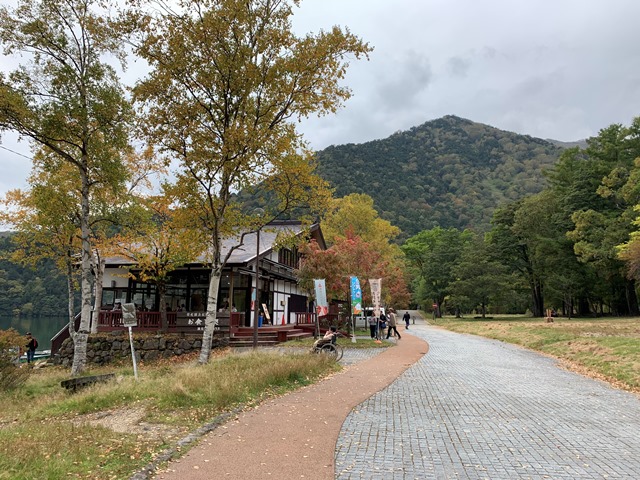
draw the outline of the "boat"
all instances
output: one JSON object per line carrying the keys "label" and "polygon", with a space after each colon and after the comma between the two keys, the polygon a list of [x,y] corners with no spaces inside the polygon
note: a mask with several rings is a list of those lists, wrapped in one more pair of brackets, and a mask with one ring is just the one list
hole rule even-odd
{"label": "boat", "polygon": [[[45,360],[51,357],[51,350],[43,350],[39,351],[37,350],[34,355],[33,361],[44,360]],[[20,363],[25,363],[27,362],[27,358],[26,353],[25,353],[20,356]]]}

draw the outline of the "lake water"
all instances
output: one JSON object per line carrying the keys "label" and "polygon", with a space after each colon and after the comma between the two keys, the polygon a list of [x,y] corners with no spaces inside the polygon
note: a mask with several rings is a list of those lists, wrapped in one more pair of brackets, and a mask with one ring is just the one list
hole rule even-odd
{"label": "lake water", "polygon": [[24,335],[28,332],[32,333],[39,343],[38,350],[46,350],[50,349],[50,340],[62,328],[68,324],[68,317],[10,317],[0,316],[0,330],[5,330],[12,328]]}

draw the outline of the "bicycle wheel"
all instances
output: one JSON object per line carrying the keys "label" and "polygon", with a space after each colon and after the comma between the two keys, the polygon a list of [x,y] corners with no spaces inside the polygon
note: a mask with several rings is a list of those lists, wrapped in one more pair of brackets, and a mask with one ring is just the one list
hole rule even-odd
{"label": "bicycle wheel", "polygon": [[337,360],[338,360],[338,350],[335,345],[329,343],[322,346],[320,350],[320,353],[331,357]]}

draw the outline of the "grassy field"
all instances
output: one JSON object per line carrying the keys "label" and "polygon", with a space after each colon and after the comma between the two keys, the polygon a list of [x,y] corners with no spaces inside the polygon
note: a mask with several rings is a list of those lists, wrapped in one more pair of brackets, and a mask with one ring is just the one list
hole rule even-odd
{"label": "grassy field", "polygon": [[520,345],[561,359],[566,367],[583,374],[606,381],[620,388],[640,393],[640,318],[584,318],[568,320],[556,317],[553,323],[546,323],[544,319],[506,316],[489,319],[464,319],[444,318],[429,322],[453,331],[478,335]]}
{"label": "grassy field", "polygon": [[128,478],[178,439],[224,412],[240,407],[247,407],[273,395],[278,395],[311,383],[340,369],[338,364],[322,355],[279,354],[261,351],[245,354],[220,353],[205,366],[195,366],[195,357],[178,362],[173,360],[151,365],[140,365],[138,382],[134,379],[131,365],[94,369],[86,374],[116,373],[117,381],[86,388],[71,395],[59,383],[68,378],[69,370],[55,367],[35,369],[25,385],[11,392],[0,392],[0,479],[59,479],[63,478],[118,479]]}

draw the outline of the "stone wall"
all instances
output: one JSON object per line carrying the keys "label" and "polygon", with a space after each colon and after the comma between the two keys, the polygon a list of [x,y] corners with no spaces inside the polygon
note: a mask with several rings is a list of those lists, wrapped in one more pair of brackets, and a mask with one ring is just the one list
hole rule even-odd
{"label": "stone wall", "polygon": [[[200,350],[202,345],[202,339],[201,335],[163,334],[134,333],[134,347],[137,361],[150,362],[160,358],[166,358],[178,356]],[[131,349],[128,332],[121,331],[107,333],[93,334],[89,336],[87,347],[87,363],[100,365],[123,359],[131,359]],[[52,359],[54,364],[71,367],[73,359],[73,343],[71,339],[65,339],[59,352]],[[214,337],[212,344],[212,349],[228,346],[228,337]]]}

